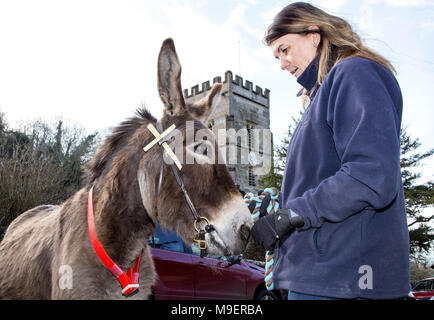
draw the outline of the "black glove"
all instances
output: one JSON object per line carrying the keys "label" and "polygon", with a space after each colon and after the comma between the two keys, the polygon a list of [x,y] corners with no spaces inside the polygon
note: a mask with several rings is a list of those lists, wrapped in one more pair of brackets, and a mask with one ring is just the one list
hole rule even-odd
{"label": "black glove", "polygon": [[290,217],[290,209],[286,208],[287,209],[279,209],[276,213],[268,215],[259,219],[253,226],[252,231],[252,236],[255,242],[261,246],[266,250],[272,250],[278,240],[284,241],[284,239],[292,233],[296,228],[300,228],[304,225],[304,221],[302,217],[298,215]]}

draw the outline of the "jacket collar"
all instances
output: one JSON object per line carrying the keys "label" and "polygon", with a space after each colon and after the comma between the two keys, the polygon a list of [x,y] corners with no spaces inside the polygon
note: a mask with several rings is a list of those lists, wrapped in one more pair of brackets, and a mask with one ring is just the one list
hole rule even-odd
{"label": "jacket collar", "polygon": [[[309,95],[310,92],[313,88],[317,80],[318,75],[319,65],[320,55],[318,54],[311,62],[308,66],[303,72],[297,79],[297,81],[303,88],[307,90]],[[303,89],[302,89],[298,92],[297,96],[300,96],[302,93]]]}

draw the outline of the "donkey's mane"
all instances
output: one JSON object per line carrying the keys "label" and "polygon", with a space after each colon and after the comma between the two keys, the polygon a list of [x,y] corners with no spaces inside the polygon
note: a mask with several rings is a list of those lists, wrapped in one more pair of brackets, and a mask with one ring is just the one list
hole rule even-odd
{"label": "donkey's mane", "polygon": [[112,132],[98,148],[93,157],[85,166],[85,171],[86,183],[93,183],[97,178],[101,176],[116,153],[127,144],[133,134],[142,126],[150,122],[155,122],[157,121],[149,111],[144,106],[138,109],[137,109],[134,116],[122,122],[116,127],[112,129]]}

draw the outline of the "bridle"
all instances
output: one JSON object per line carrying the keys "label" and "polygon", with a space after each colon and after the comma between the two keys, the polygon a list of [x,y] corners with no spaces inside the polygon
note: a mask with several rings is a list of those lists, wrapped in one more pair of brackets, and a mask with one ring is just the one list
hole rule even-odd
{"label": "bridle", "polygon": [[[93,203],[93,194],[94,186],[91,186],[88,196],[88,202],[87,215],[89,236],[93,247],[97,255],[101,261],[118,280],[122,288],[122,295],[129,296],[137,292],[139,285],[138,281],[139,275],[139,265],[143,250],[140,253],[135,263],[134,268],[130,268],[125,272],[110,258],[99,241],[97,237],[95,229]],[[205,239],[205,233],[218,232],[213,225],[209,223],[208,219],[199,215],[185,187],[182,179],[178,172],[176,165],[171,162],[170,167],[189,207],[194,219],[193,226],[197,233],[194,240],[197,244],[200,250],[200,257],[206,256],[207,247],[207,243]],[[161,164],[157,186],[156,194],[155,215],[158,222],[158,201],[162,187],[164,168],[164,150],[163,145],[172,135],[163,137],[159,142],[162,154]],[[160,119],[157,123],[157,129],[160,135],[163,131]],[[193,121],[194,127],[206,128],[201,122]],[[200,229],[197,225],[202,221],[206,222],[205,228]],[[186,126],[185,124],[177,128],[179,130],[184,130]],[[228,252],[226,243],[222,248]],[[224,239],[220,236],[222,242],[224,243]]]}
{"label": "bridle", "polygon": [[[194,219],[193,226],[197,234],[194,240],[197,244],[200,251],[200,256],[202,257],[206,255],[207,247],[207,243],[205,239],[205,233],[217,232],[215,228],[212,224],[210,224],[208,219],[199,215],[186,189],[183,181],[177,169],[177,168],[174,162],[170,163],[171,170],[181,190]],[[158,202],[162,188],[164,169],[164,148],[161,146],[173,136],[169,134],[161,139],[158,143],[160,146],[162,157],[156,192],[155,214],[158,222]],[[194,127],[203,129],[207,129],[203,123],[193,120],[192,122]],[[159,133],[163,133],[163,129],[161,119],[156,122],[156,127]],[[197,224],[204,220],[206,224],[203,230],[199,228]],[[176,128],[179,131],[186,129],[186,123]]]}

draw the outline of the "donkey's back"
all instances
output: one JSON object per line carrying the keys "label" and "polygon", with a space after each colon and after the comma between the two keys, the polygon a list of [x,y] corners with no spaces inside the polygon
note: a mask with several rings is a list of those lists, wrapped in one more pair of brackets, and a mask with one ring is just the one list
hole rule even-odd
{"label": "donkey's back", "polygon": [[57,214],[59,210],[60,206],[42,205],[29,210],[23,213],[12,222],[8,228],[3,239],[0,244],[0,275],[0,299],[50,299],[51,295],[51,265],[53,254],[54,231],[53,228],[56,224]]}

